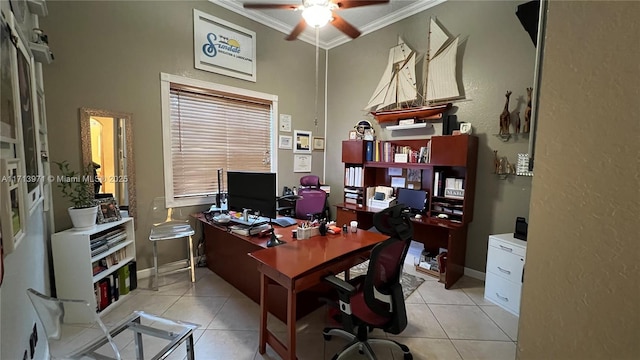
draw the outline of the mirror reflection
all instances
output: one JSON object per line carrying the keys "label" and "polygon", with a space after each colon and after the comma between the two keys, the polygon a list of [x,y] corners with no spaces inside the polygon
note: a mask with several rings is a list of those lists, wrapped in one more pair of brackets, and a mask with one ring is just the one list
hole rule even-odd
{"label": "mirror reflection", "polygon": [[121,210],[128,210],[131,217],[135,217],[135,190],[134,186],[135,174],[133,160],[131,114],[111,111],[86,108],[80,108],[83,161],[84,167],[90,164],[94,165],[94,175],[100,180],[94,184],[94,191],[97,197],[104,197],[111,195],[115,198]]}

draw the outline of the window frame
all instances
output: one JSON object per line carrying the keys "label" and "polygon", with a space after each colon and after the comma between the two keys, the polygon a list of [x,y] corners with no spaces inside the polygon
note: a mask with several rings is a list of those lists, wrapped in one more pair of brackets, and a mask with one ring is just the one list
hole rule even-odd
{"label": "window frame", "polygon": [[195,79],[164,73],[160,73],[161,85],[161,104],[163,160],[164,174],[164,194],[167,207],[179,207],[210,204],[215,203],[215,196],[204,196],[175,199],[173,189],[173,175],[171,145],[171,124],[170,95],[171,83],[200,88],[215,92],[226,93],[266,101],[271,103],[271,121],[270,154],[271,160],[270,171],[276,174],[276,190],[278,187],[278,178],[277,174],[278,162],[277,150],[278,148],[277,139],[278,131],[276,118],[278,118],[278,96],[261,92]]}

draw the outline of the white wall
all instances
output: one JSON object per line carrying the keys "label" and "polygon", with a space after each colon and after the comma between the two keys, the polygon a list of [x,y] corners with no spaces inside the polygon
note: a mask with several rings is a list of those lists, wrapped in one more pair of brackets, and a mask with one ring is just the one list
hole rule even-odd
{"label": "white wall", "polygon": [[[49,268],[47,252],[47,229],[43,204],[42,201],[34,206],[30,214],[25,208],[27,214],[24,224],[25,236],[15,251],[5,256],[4,263],[4,279],[0,289],[0,359],[22,359],[24,351],[29,348],[29,339],[36,316],[26,295],[26,289],[30,287],[43,292],[49,292]],[[24,23],[20,26],[24,35],[30,34],[31,30],[37,22],[36,17],[27,13]],[[44,334],[39,327],[39,340],[36,358],[42,358]],[[11,11],[8,1],[0,1],[0,10],[6,14]],[[3,197],[0,201],[9,201]]]}

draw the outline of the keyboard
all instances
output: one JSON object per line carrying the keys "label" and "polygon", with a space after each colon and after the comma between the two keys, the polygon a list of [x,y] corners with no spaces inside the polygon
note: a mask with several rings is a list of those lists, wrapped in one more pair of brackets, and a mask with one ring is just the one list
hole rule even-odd
{"label": "keyboard", "polygon": [[294,219],[289,217],[278,217],[277,219],[273,219],[272,222],[282,227],[286,227],[296,225],[297,223],[298,222]]}

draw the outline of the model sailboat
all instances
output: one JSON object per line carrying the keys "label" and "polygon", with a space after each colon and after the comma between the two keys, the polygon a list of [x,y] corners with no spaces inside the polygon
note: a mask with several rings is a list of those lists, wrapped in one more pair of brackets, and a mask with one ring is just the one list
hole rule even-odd
{"label": "model sailboat", "polygon": [[425,57],[423,73],[427,75],[422,86],[423,93],[419,95],[415,73],[415,63],[416,53],[401,38],[396,46],[390,50],[388,64],[382,77],[366,108],[376,119],[380,123],[389,122],[404,119],[413,119],[440,118],[442,113],[451,107],[450,100],[460,98],[456,77],[456,62],[458,42],[458,37],[452,40],[432,18],[430,24],[428,52]]}

